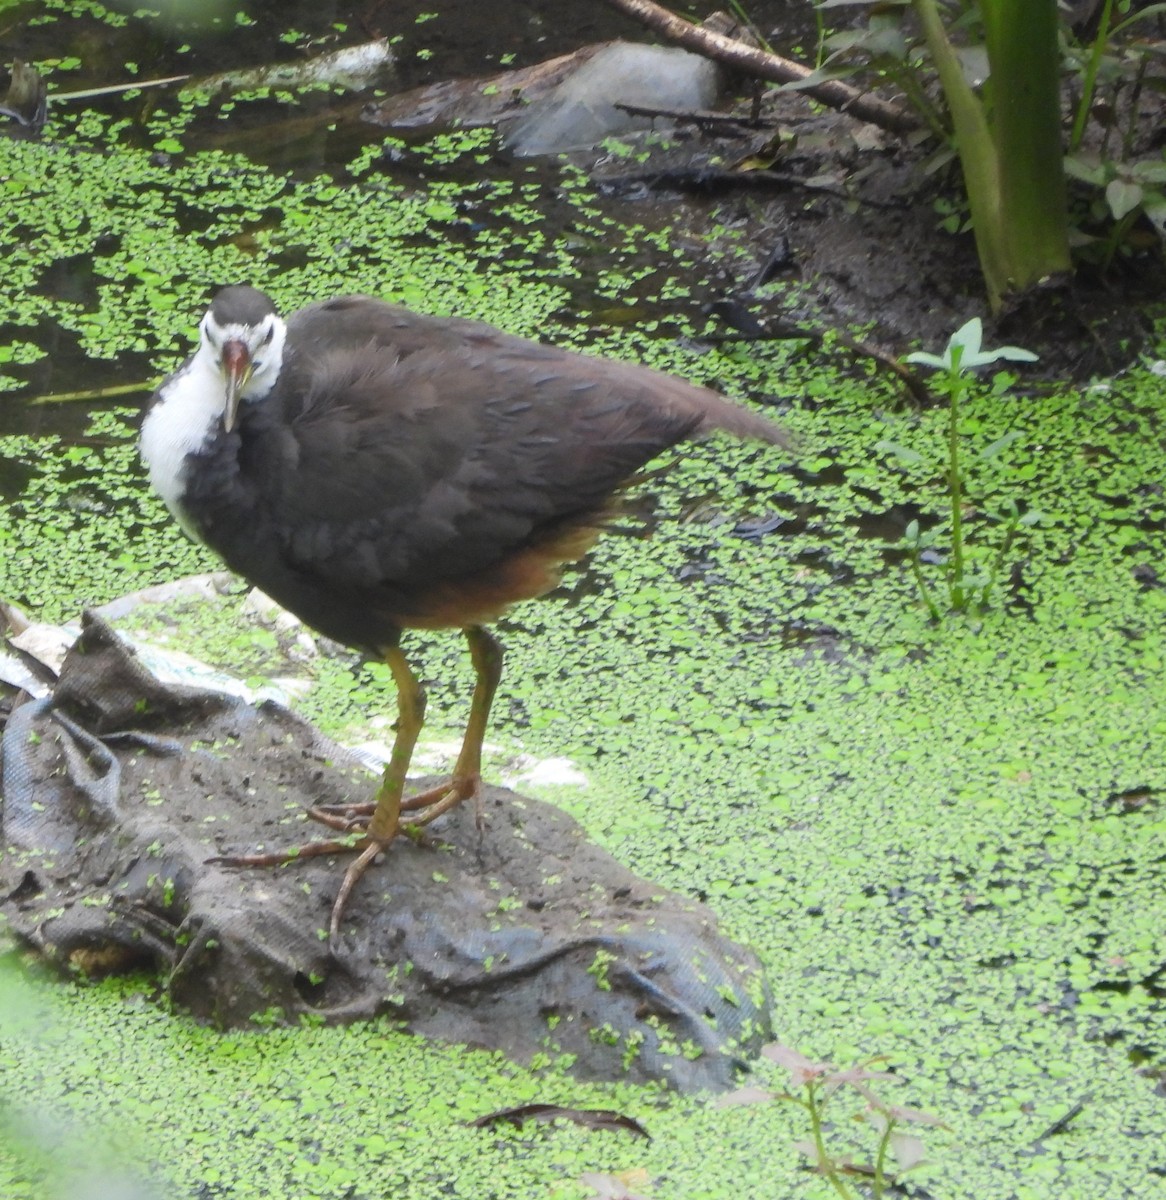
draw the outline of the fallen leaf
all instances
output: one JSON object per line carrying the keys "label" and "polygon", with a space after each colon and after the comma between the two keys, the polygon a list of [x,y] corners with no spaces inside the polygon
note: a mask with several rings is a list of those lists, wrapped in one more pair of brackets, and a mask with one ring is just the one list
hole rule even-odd
{"label": "fallen leaf", "polygon": [[635,1119],[611,1110],[570,1108],[558,1105],[533,1103],[499,1110],[479,1117],[469,1122],[472,1127],[490,1127],[500,1124],[509,1124],[519,1127],[528,1120],[548,1122],[560,1119],[568,1120],[585,1128],[597,1130],[623,1130],[650,1141],[648,1131]]}
{"label": "fallen leaf", "polygon": [[646,1169],[634,1168],[611,1174],[592,1172],[584,1173],[580,1178],[581,1183],[593,1189],[593,1200],[649,1200],[645,1194],[630,1189],[635,1188],[646,1188],[650,1183],[650,1178]]}
{"label": "fallen leaf", "polygon": [[775,1093],[767,1089],[756,1086],[744,1086],[735,1090],[720,1096],[714,1101],[714,1107],[721,1108],[752,1105],[768,1102],[774,1099]]}
{"label": "fallen leaf", "polygon": [[895,1130],[890,1137],[890,1146],[900,1170],[904,1172],[919,1164],[924,1158],[924,1146],[922,1140],[915,1135]]}

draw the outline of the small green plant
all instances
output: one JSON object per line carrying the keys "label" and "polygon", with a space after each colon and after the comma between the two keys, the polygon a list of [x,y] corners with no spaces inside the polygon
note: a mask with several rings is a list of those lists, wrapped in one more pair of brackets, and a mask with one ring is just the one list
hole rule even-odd
{"label": "small green plant", "polygon": [[[1163,90],[1161,42],[1140,34],[1142,22],[1163,17],[1166,4],[1149,4],[1132,11],[1128,0],[1102,0],[1090,43],[1066,38],[1065,60],[1079,87],[1064,169],[1071,178],[1091,186],[1084,204],[1078,199],[1074,216],[1078,255],[1107,268],[1118,254],[1143,248],[1154,240],[1166,241],[1166,161],[1152,138],[1146,139],[1141,104],[1143,94]],[[1097,135],[1087,144],[1085,135],[1091,123],[1097,125]]]}
{"label": "small green plant", "polygon": [[[1043,515],[1035,509],[1021,513],[1013,501],[1000,516],[1005,531],[995,554],[986,562],[974,562],[970,556],[965,530],[964,509],[966,490],[960,427],[963,400],[974,385],[973,371],[1003,361],[1033,362],[1038,358],[1033,352],[1009,345],[988,350],[982,346],[982,323],[977,316],[952,334],[942,355],[918,352],[908,355],[906,361],[929,367],[939,372],[938,385],[948,398],[945,480],[948,488],[951,544],[944,569],[950,610],[975,613],[986,604],[996,587],[1018,531],[1036,524]],[[903,535],[910,552],[913,573],[922,598],[932,618],[938,620],[942,613],[923,572],[923,552],[935,546],[936,532],[922,533],[918,520],[912,520]],[[976,457],[982,462],[995,458],[1020,435],[1012,431],[980,450]],[[922,461],[921,454],[890,441],[881,441],[876,446],[911,464]]]}
{"label": "small green plant", "polygon": [[[1088,204],[1079,210],[1079,256],[1107,269],[1119,254],[1145,246],[1152,239],[1166,240],[1166,159],[1113,160],[1096,153],[1069,155],[1065,164],[1067,173],[1073,178],[1092,186]],[[1153,233],[1144,233],[1143,221],[1148,223]],[[1102,230],[1097,236],[1087,232],[1091,228]]]}
{"label": "small green plant", "polygon": [[[839,1196],[852,1200],[864,1195],[866,1190],[878,1200],[890,1194],[900,1176],[923,1161],[923,1140],[903,1128],[908,1125],[926,1125],[947,1128],[937,1117],[915,1109],[886,1103],[872,1088],[871,1083],[899,1081],[892,1072],[870,1070],[886,1058],[880,1055],[854,1067],[840,1068],[824,1063],[815,1063],[790,1047],[776,1043],[763,1047],[762,1054],[789,1072],[792,1088],[775,1098],[804,1108],[810,1123],[810,1139],[796,1144],[798,1151],[806,1156]],[[844,1155],[833,1154],[826,1140],[833,1127],[825,1115],[832,1099],[845,1088],[863,1099],[865,1107],[853,1118],[872,1127],[877,1138],[872,1162],[858,1163]],[[859,1190],[860,1179],[865,1189]]]}

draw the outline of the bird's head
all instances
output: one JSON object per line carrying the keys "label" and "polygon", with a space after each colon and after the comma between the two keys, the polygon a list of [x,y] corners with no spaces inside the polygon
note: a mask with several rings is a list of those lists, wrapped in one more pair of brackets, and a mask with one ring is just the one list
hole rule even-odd
{"label": "bird's head", "polygon": [[223,378],[224,390],[223,428],[229,432],[236,423],[240,401],[260,398],[269,392],[277,380],[282,364],[287,327],[269,298],[257,289],[247,286],[232,286],[219,291],[200,323],[201,344],[199,354],[208,357],[213,367]]}

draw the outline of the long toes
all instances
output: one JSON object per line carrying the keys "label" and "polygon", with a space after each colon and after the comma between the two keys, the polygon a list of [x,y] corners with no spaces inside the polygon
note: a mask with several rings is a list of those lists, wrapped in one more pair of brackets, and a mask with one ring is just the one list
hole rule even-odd
{"label": "long toes", "polygon": [[244,868],[261,868],[279,866],[309,858],[328,855],[350,853],[361,849],[364,839],[351,838],[312,842],[275,852],[245,855],[220,855],[207,858],[204,863]]}
{"label": "long toes", "polygon": [[309,811],[324,813],[335,816],[346,814],[355,817],[359,816],[370,817],[375,810],[376,806],[375,802],[363,802],[359,803],[349,803],[327,804],[315,806]]}
{"label": "long toes", "polygon": [[324,806],[306,809],[308,817],[318,823],[341,832],[363,831],[367,826],[373,806],[355,806],[351,808],[340,806]]}
{"label": "long toes", "polygon": [[349,898],[355,886],[367,871],[377,857],[387,846],[388,842],[370,840],[357,859],[350,864],[346,871],[334,902],[329,925],[329,948],[332,955],[336,958],[339,947],[340,924]]}
{"label": "long toes", "polygon": [[476,809],[480,807],[481,790],[479,776],[452,778],[447,785],[424,794],[428,799],[428,803],[423,807],[411,810],[406,826],[418,827],[427,825],[471,797],[475,799]]}
{"label": "long toes", "polygon": [[453,781],[450,781],[411,795],[403,799],[400,806],[401,812],[416,812],[425,809],[438,802],[447,794]]}

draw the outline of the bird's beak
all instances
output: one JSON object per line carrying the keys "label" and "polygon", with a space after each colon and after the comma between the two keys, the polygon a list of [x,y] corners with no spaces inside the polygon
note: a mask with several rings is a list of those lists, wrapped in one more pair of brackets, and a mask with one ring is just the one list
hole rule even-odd
{"label": "bird's beak", "polygon": [[226,396],[223,417],[224,430],[229,433],[236,423],[240,394],[250,377],[252,369],[250,353],[246,344],[240,339],[229,339],[224,344],[222,352],[222,369],[226,385]]}

